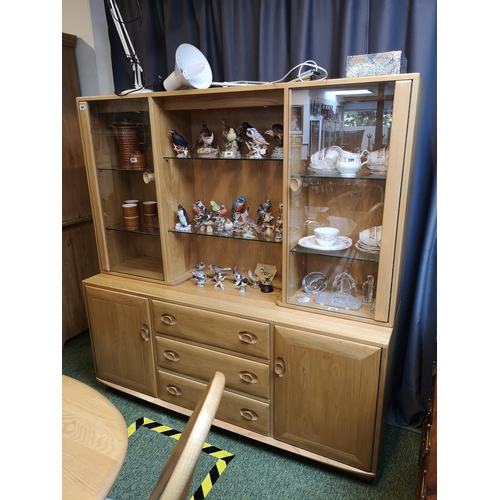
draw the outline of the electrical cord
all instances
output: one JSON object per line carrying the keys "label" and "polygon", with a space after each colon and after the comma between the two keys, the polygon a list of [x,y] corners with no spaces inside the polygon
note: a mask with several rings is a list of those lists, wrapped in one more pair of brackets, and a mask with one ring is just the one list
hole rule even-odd
{"label": "electrical cord", "polygon": [[[284,75],[281,79],[269,82],[259,81],[245,81],[245,80],[226,82],[212,82],[212,86],[245,86],[250,85],[273,84],[280,83],[291,74],[294,70],[299,69],[297,76],[292,82],[298,81],[319,80],[325,80],[328,76],[328,72],[323,68],[318,65],[315,61],[309,60],[297,65]],[[313,68],[306,71],[302,71],[306,68]]]}

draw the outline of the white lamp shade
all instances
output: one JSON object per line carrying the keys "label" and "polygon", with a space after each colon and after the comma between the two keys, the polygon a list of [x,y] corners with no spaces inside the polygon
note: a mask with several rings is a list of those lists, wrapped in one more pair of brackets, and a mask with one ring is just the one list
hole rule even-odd
{"label": "white lamp shade", "polygon": [[189,87],[202,89],[210,87],[212,83],[212,72],[209,64],[203,53],[193,46],[189,44],[182,44],[177,48],[176,55],[176,61],[175,70],[165,79],[163,83],[165,90],[169,91],[178,89],[182,87]]}

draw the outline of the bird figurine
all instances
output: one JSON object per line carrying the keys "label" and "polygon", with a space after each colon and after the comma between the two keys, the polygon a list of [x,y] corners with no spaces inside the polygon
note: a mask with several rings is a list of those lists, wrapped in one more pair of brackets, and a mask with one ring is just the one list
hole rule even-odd
{"label": "bird figurine", "polygon": [[259,131],[254,127],[253,127],[247,122],[243,122],[241,126],[244,130],[246,136],[252,140],[255,144],[261,146],[265,145],[269,145],[269,144]]}
{"label": "bird figurine", "polygon": [[216,274],[214,275],[223,274],[224,271],[229,271],[233,269],[230,267],[222,268],[218,266],[213,264],[209,264],[209,268]]}
{"label": "bird figurine", "polygon": [[236,132],[234,128],[229,125],[225,119],[222,119],[222,134],[224,138],[225,138],[227,142],[231,142],[235,140],[238,142],[243,142],[243,140]]}
{"label": "bird figurine", "polygon": [[193,276],[195,281],[196,282],[198,287],[203,287],[205,282],[206,282],[207,278],[206,274],[204,270],[205,266],[204,262],[199,262],[196,267],[196,271],[192,271]]}
{"label": "bird figurine", "polygon": [[184,148],[192,152],[188,141],[181,135],[175,130],[171,130],[172,142],[173,140],[174,145]]}
{"label": "bird figurine", "polygon": [[273,124],[271,128],[271,129],[266,131],[265,134],[270,136],[274,138],[278,147],[283,147],[283,125],[279,124]]}
{"label": "bird figurine", "polygon": [[268,198],[265,202],[259,205],[258,206],[257,212],[258,216],[257,224],[262,224],[263,220],[264,222],[265,216],[268,212],[269,213],[271,206],[271,202]]}
{"label": "bird figurine", "polygon": [[247,207],[240,215],[240,220],[245,230],[254,229],[258,234],[262,231],[261,227],[259,227],[249,215],[250,207]]}
{"label": "bird figurine", "polygon": [[192,207],[195,214],[200,215],[204,215],[206,212],[206,208],[204,204],[203,204],[201,200],[197,200],[193,203]]}
{"label": "bird figurine", "polygon": [[186,227],[188,226],[188,216],[186,211],[182,205],[178,203],[177,210],[177,214],[179,222],[181,226]]}
{"label": "bird figurine", "polygon": [[240,196],[233,204],[231,210],[231,215],[234,220],[235,218],[235,213],[240,213],[244,211],[245,209],[246,203],[246,199],[244,196]]}
{"label": "bird figurine", "polygon": [[202,128],[197,138],[197,141],[195,147],[195,151],[202,154],[208,153],[212,150],[211,146],[214,138],[214,134],[209,130],[205,121],[202,121]]}
{"label": "bird figurine", "polygon": [[247,273],[249,281],[251,288],[259,288],[259,286],[261,282],[259,277],[257,274],[250,270],[248,270]]}
{"label": "bird figurine", "polygon": [[238,287],[241,285],[244,278],[239,272],[237,266],[234,266],[233,271],[233,277],[235,281],[234,287]]}

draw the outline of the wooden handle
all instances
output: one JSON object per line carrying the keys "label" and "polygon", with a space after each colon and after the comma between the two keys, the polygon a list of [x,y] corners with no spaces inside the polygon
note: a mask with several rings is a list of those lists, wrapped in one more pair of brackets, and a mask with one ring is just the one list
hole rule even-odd
{"label": "wooden handle", "polygon": [[254,421],[258,420],[258,415],[254,412],[251,410],[242,408],[241,410],[240,408],[240,415],[247,420],[252,421]]}
{"label": "wooden handle", "polygon": [[244,371],[240,371],[239,374],[240,379],[247,383],[253,384],[258,382],[258,377],[254,374],[250,372]]}
{"label": "wooden handle", "polygon": [[285,364],[283,359],[278,357],[275,361],[275,365],[274,370],[276,375],[281,378],[284,375],[285,371]]}
{"label": "wooden handle", "polygon": [[150,337],[150,333],[149,329],[147,325],[143,324],[140,331],[141,336],[143,340],[148,341]]}
{"label": "wooden handle", "polygon": [[238,333],[238,337],[241,342],[248,344],[256,344],[258,340],[257,336],[251,332],[243,331]]}
{"label": "wooden handle", "polygon": [[177,319],[173,316],[169,314],[162,314],[160,317],[161,321],[167,325],[170,326],[174,325],[177,323]]}
{"label": "wooden handle", "polygon": [[174,396],[178,396],[182,395],[182,393],[181,389],[173,385],[167,385],[166,388],[169,393]]}
{"label": "wooden handle", "polygon": [[165,350],[164,353],[164,357],[168,360],[173,362],[177,362],[180,358],[178,354],[176,352],[169,350]]}

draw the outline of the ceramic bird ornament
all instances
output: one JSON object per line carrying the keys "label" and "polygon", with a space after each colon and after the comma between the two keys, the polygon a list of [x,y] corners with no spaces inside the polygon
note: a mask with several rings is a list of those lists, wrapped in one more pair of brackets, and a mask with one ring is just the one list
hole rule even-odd
{"label": "ceramic bird ornament", "polygon": [[182,226],[187,226],[188,224],[188,216],[186,211],[182,205],[180,204],[178,204],[178,208],[177,213],[179,222],[181,225]]}
{"label": "ceramic bird ornament", "polygon": [[283,147],[283,126],[280,124],[273,124],[271,129],[266,131],[265,134],[270,136],[274,138],[278,147]]}
{"label": "ceramic bird ornament", "polygon": [[246,203],[246,199],[244,196],[240,196],[233,204],[231,210],[231,215],[234,220],[235,218],[235,213],[240,213],[244,211],[245,209]]}
{"label": "ceramic bird ornament", "polygon": [[269,144],[263,136],[256,128],[251,126],[248,122],[243,122],[241,126],[244,130],[246,136],[251,139],[254,143],[260,146],[266,145],[270,145]]}
{"label": "ceramic bird ornament", "polygon": [[192,152],[188,141],[181,135],[175,130],[171,130],[171,135],[174,147],[178,157],[189,157],[188,151]]}
{"label": "ceramic bird ornament", "polygon": [[202,128],[198,136],[197,141],[195,147],[195,152],[200,156],[206,157],[209,156],[214,156],[219,153],[219,149],[212,146],[214,138],[214,134],[209,130],[205,121],[202,121]]}

